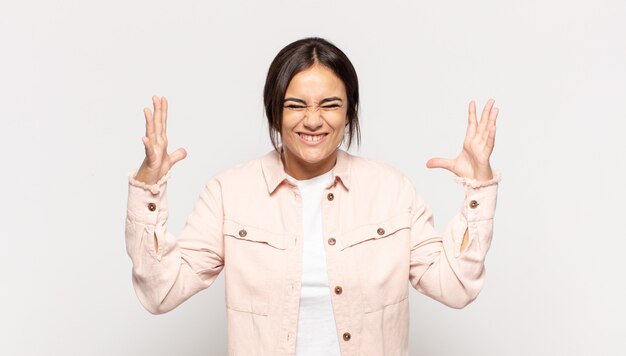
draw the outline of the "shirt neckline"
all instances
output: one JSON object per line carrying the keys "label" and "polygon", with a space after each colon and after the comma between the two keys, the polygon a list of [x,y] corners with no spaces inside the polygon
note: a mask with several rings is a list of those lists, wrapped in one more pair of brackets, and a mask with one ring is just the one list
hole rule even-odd
{"label": "shirt neckline", "polygon": [[[281,150],[272,149],[261,158],[261,167],[266,184],[268,193],[271,195],[284,180],[295,185],[296,181],[288,178],[283,165],[279,151]],[[350,190],[350,174],[352,162],[355,157],[338,147],[337,152],[337,160],[335,165],[331,171],[333,172],[333,176],[331,180],[331,184],[335,184],[334,181],[340,182],[347,192]]]}
{"label": "shirt neckline", "polygon": [[297,179],[293,177],[288,174],[286,174],[287,176],[291,181],[299,186],[306,185],[304,186],[309,186],[325,182],[331,178],[333,176],[333,172],[334,168],[322,174],[321,174],[308,179],[300,180]]}

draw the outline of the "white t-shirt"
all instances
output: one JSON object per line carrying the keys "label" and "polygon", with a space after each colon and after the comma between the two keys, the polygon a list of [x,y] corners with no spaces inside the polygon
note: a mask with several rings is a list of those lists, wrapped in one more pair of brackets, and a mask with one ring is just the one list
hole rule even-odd
{"label": "white t-shirt", "polygon": [[332,177],[332,170],[321,175],[305,180],[298,180],[290,177],[298,186],[301,196],[302,207],[303,247],[302,274],[301,293],[296,344],[296,356],[340,356],[340,350],[333,310],[327,272],[326,259],[322,233],[321,203],[325,186],[329,184]]}

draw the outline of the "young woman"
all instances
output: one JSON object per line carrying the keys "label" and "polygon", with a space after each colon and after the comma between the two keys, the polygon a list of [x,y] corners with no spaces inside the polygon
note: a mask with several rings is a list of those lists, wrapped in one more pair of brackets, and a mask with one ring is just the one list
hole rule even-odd
{"label": "young woman", "polygon": [[339,148],[347,136],[349,148],[354,139],[360,142],[358,117],[359,91],[356,72],[344,52],[321,38],[307,38],[290,44],[280,51],[269,68],[264,91],[264,101],[273,150],[257,158],[235,166],[214,176],[205,184],[181,234],[175,237],[167,228],[166,183],[173,165],[187,156],[184,148],[167,153],[167,99],[153,97],[154,114],[146,107],[145,160],[137,171],[129,172],[129,190],[126,226],[126,246],[133,263],[133,284],[141,304],[153,314],[168,312],[201,290],[210,286],[223,269],[225,274],[229,355],[408,355],[408,285],[452,308],[462,308],[476,298],[484,282],[484,260],[491,241],[499,175],[491,169],[489,161],[494,145],[497,110],[489,99],[478,123],[474,102],[470,102],[468,126],[461,153],[454,159],[433,158],[426,163],[429,168],[444,168],[454,173],[466,192],[462,207],[441,235],[434,230],[431,210],[405,175],[383,162],[355,156]]}

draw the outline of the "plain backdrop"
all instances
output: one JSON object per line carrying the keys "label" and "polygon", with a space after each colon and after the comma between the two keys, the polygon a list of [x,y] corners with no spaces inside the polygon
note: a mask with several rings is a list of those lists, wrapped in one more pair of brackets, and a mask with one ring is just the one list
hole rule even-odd
{"label": "plain backdrop", "polygon": [[171,151],[183,146],[190,155],[175,166],[168,185],[169,231],[180,233],[205,181],[220,171],[271,150],[262,103],[262,86],[271,60],[282,47],[302,37],[321,36],[340,46],[353,62],[360,79],[362,146],[349,151],[361,156],[385,160],[408,175],[434,211],[436,228],[441,232],[463,202],[463,192],[449,171],[424,167],[429,157],[456,157],[465,136],[468,101],[477,100],[479,112],[490,97],[500,109],[492,167],[502,172],[494,230],[494,239],[486,261],[487,279],[480,296],[461,311],[449,308],[411,290],[410,355],[625,355],[626,279],[624,214],[626,151],[626,1],[533,0],[519,1],[240,1],[8,1],[0,3],[0,104],[2,168],[0,271],[0,355],[226,355],[226,330],[223,275],[211,286],[167,314],[152,316],[140,304],[131,285],[131,262],[125,251],[124,236],[128,173],[143,161],[144,107],[151,107],[151,95],[167,96],[170,104],[168,131]]}

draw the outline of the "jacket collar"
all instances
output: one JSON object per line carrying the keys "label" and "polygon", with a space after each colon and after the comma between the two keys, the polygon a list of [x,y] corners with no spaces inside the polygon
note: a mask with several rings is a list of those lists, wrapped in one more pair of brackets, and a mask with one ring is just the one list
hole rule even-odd
{"label": "jacket collar", "polygon": [[[284,166],[280,157],[280,153],[273,149],[269,152],[261,157],[261,164],[264,177],[267,185],[268,193],[272,194],[275,190],[283,181],[288,180],[288,177],[285,171]],[[336,163],[332,170],[333,172],[332,182],[340,181],[345,188],[349,191],[350,179],[350,170],[352,155],[338,147]]]}

